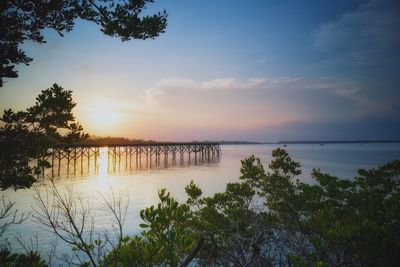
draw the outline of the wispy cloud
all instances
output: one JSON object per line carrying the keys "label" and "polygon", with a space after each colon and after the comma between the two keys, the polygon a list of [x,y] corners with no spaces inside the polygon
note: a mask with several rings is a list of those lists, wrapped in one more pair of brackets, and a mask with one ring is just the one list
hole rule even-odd
{"label": "wispy cloud", "polygon": [[267,79],[264,84],[264,88],[267,89],[290,90],[295,91],[322,91],[334,95],[342,97],[350,97],[356,94],[362,90],[362,86],[354,81],[344,79],[334,78],[323,78],[287,78]]}
{"label": "wispy cloud", "polygon": [[[282,129],[287,129],[289,125],[300,125],[316,124],[326,125],[340,121],[345,123],[372,117],[376,118],[386,116],[394,112],[399,107],[389,105],[378,99],[366,98],[363,85],[355,81],[343,79],[321,77],[316,78],[284,77],[268,78],[241,79],[227,78],[199,81],[188,79],[166,79],[155,83],[141,94],[122,98],[117,100],[112,97],[96,101],[94,108],[78,109],[83,118],[88,114],[96,114],[101,111],[118,116],[120,125],[118,129],[135,137],[146,137],[150,133],[155,133],[161,131],[159,135],[150,135],[153,139],[165,135],[177,137],[181,132],[192,138],[205,138],[211,134],[218,136],[245,136],[252,138],[251,133],[264,133],[272,136],[275,128],[283,136]],[[111,132],[118,127],[109,127]],[[91,107],[88,103],[81,107]],[[86,125],[90,122],[89,116]],[[262,140],[261,136],[256,139]]]}
{"label": "wispy cloud", "polygon": [[200,82],[195,81],[190,79],[166,79],[155,83],[153,87],[146,89],[143,97],[142,98],[144,102],[150,105],[154,105],[158,104],[156,98],[160,97],[166,93],[166,92],[179,91],[179,93],[185,92],[198,91],[221,91],[238,90],[244,90],[251,89],[260,88],[260,86],[267,82],[267,79],[259,78],[252,78],[245,81],[241,81],[237,79],[233,78],[223,78],[221,79],[216,79]]}
{"label": "wispy cloud", "polygon": [[251,78],[245,81],[241,81],[237,79],[233,78],[222,78],[220,79],[216,79],[204,81],[200,82],[189,79],[167,79],[157,82],[150,90],[163,88],[165,90],[175,89],[190,90],[234,90],[249,89],[256,88],[268,81],[267,79],[261,78]]}
{"label": "wispy cloud", "polygon": [[268,81],[267,79],[261,78],[255,78],[247,79],[249,80],[243,82],[233,78],[228,78],[224,79],[216,79],[208,81],[203,82],[199,84],[198,88],[204,90],[235,90],[251,89],[258,88]]}
{"label": "wispy cloud", "polygon": [[157,98],[161,98],[168,93],[185,93],[197,91],[199,92],[226,91],[241,91],[258,90],[275,92],[278,91],[322,91],[334,95],[342,97],[351,97],[363,89],[357,82],[347,80],[330,78],[319,78],[309,79],[293,77],[280,77],[278,78],[251,78],[245,81],[241,81],[234,78],[226,78],[216,79],[199,82],[188,79],[179,79],[163,80],[155,84],[152,88],[145,90],[143,98],[144,102],[150,105],[154,105],[158,104]]}
{"label": "wispy cloud", "polygon": [[352,65],[365,66],[377,65],[381,66],[389,64],[399,65],[400,53],[400,35],[397,33],[400,28],[400,2],[396,0],[370,0],[369,2],[361,5],[353,11],[345,13],[336,20],[322,25],[312,34],[313,46],[321,51],[332,52],[335,58]]}
{"label": "wispy cloud", "polygon": [[233,78],[225,78],[201,81],[196,81],[189,79],[179,79],[163,80],[154,84],[151,88],[147,89],[142,96],[142,106],[138,112],[146,115],[147,120],[146,124],[150,126],[152,120],[160,120],[172,127],[204,127],[208,129],[257,129],[264,127],[276,127],[280,125],[298,121],[329,121],[344,117],[351,118],[365,112],[356,112],[356,108],[365,108],[366,105],[357,104],[363,100],[359,93],[363,87],[356,82],[347,80],[330,78],[319,78],[279,77],[277,78],[252,78],[245,80],[241,80]]}

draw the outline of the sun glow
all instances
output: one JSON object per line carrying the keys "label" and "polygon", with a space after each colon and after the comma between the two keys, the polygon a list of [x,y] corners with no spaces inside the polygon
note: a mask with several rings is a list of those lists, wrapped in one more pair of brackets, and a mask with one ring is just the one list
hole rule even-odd
{"label": "sun glow", "polygon": [[95,130],[101,131],[107,129],[116,127],[122,118],[122,113],[117,105],[105,100],[97,101],[92,107],[88,109],[88,115],[87,119],[91,127]]}

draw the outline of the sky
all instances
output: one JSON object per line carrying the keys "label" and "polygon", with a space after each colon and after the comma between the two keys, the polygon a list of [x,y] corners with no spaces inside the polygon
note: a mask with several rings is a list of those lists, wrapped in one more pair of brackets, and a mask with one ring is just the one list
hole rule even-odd
{"label": "sky", "polygon": [[387,0],[336,0],[328,1],[268,0],[236,1],[232,0],[194,1],[157,0],[146,12],[166,10],[169,14],[166,32],[154,40],[134,40],[126,42],[102,34],[96,24],[77,20],[74,30],[62,37],[50,30],[45,30],[46,44],[26,42],[22,48],[34,59],[30,66],[18,66],[19,79],[7,79],[0,91],[0,111],[9,108],[22,110],[34,104],[34,99],[41,91],[56,83],[73,92],[73,97],[77,105],[73,113],[89,134],[100,136],[118,136],[165,141],[240,140],[271,142],[283,140],[387,140],[400,139],[400,21],[400,2]]}

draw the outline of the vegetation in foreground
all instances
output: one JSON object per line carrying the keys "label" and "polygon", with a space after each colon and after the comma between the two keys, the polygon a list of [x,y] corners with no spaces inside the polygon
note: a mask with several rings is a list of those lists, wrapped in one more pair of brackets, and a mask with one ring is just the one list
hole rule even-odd
{"label": "vegetation in foreground", "polygon": [[216,194],[211,197],[202,197],[200,188],[192,183],[186,187],[188,198],[186,203],[180,204],[164,190],[159,191],[159,205],[148,207],[140,212],[144,223],[140,225],[144,230],[141,235],[126,238],[120,248],[111,252],[102,263],[103,266],[115,265],[122,266],[151,266],[156,265],[177,266],[192,258],[198,265],[246,266],[396,266],[400,261],[400,180],[400,161],[394,161],[374,170],[360,170],[354,180],[346,180],[324,174],[317,170],[313,171],[314,184],[307,184],[295,179],[300,173],[300,165],[291,159],[285,150],[277,149],[272,152],[274,159],[269,165],[270,172],[266,172],[259,159],[253,156],[242,161],[240,182],[228,184],[225,192]]}
{"label": "vegetation in foreground", "polygon": [[[358,175],[352,180],[345,180],[322,173],[318,170],[313,171],[314,184],[306,184],[295,178],[301,173],[299,164],[291,159],[285,150],[279,148],[271,152],[274,158],[268,166],[270,171],[266,171],[260,160],[253,156],[242,161],[240,182],[228,184],[225,191],[209,197],[203,197],[201,189],[192,182],[185,188],[188,196],[186,203],[179,203],[164,189],[159,190],[159,204],[142,210],[140,214],[143,222],[140,226],[144,230],[139,235],[120,237],[117,245],[101,257],[95,254],[103,244],[100,239],[88,241],[84,238],[74,245],[74,250],[82,250],[91,260],[82,265],[105,266],[184,266],[191,262],[201,266],[385,266],[396,266],[400,261],[400,172],[400,161],[395,161],[375,169],[358,171]],[[36,254],[20,255],[3,252],[0,262],[28,258],[36,260],[39,266],[44,263]],[[59,235],[61,225],[66,225],[72,221],[58,225],[49,219],[41,223]],[[120,206],[122,198],[110,205],[115,213]],[[75,216],[72,220],[79,227],[80,219]],[[65,203],[73,203],[74,199],[70,197]],[[59,193],[59,200],[63,198]]]}

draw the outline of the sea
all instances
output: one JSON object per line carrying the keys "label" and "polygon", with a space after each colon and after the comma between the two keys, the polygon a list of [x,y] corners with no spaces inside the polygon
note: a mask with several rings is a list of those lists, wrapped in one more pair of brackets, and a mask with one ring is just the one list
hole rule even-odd
{"label": "sea", "polygon": [[[158,203],[158,193],[160,189],[164,188],[181,203],[186,200],[185,186],[192,181],[202,189],[203,195],[208,196],[224,191],[227,184],[238,181],[240,174],[241,160],[253,155],[260,158],[266,169],[272,158],[271,151],[279,147],[284,148],[294,160],[299,161],[303,173],[297,178],[308,183],[315,183],[310,174],[314,168],[344,179],[353,179],[357,174],[357,170],[361,168],[367,169],[374,168],[394,160],[400,160],[400,143],[326,143],[324,144],[286,144],[257,144],[235,145],[221,145],[221,154],[218,160],[201,164],[188,164],[168,166],[130,171],[126,167],[119,171],[109,172],[110,165],[106,156],[107,152],[105,148],[101,150],[97,171],[85,175],[61,176],[54,180],[54,184],[61,194],[71,193],[74,199],[81,201],[83,206],[90,210],[90,218],[87,223],[93,226],[95,233],[111,232],[115,223],[104,202],[104,198],[108,199],[121,196],[123,204],[128,206],[123,227],[125,235],[139,234],[142,230],[139,226],[142,221],[139,214],[141,209]],[[33,249],[39,251],[45,259],[55,251],[56,257],[52,256],[52,266],[65,265],[62,258],[72,254],[71,246],[60,239],[36,220],[42,214],[37,204],[37,194],[41,194],[43,200],[47,200],[46,189],[50,183],[46,178],[36,184],[34,188],[19,190],[15,191],[10,189],[1,192],[2,197],[15,203],[13,208],[17,211],[17,216],[23,214],[29,218],[19,224],[10,226],[0,239],[0,246],[8,245],[16,252]],[[51,207],[51,193],[49,202]]]}

